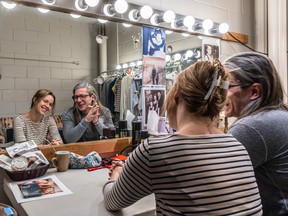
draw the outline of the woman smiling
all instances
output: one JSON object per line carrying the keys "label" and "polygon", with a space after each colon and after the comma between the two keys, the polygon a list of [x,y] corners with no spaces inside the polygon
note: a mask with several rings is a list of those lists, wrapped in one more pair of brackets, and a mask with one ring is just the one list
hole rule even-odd
{"label": "woman smiling", "polygon": [[58,145],[63,143],[61,138],[56,124],[54,118],[50,114],[52,113],[55,106],[55,95],[50,91],[46,89],[39,89],[35,94],[32,99],[30,110],[29,112],[22,114],[14,118],[14,138],[16,143],[25,141],[32,140],[37,144],[47,144]]}

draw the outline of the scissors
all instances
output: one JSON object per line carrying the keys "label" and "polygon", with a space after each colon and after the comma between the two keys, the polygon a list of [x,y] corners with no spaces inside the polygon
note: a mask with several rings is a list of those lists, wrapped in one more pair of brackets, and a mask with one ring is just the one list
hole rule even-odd
{"label": "scissors", "polygon": [[92,171],[106,168],[110,169],[112,166],[110,165],[105,165],[101,166],[88,168],[87,169],[88,172]]}
{"label": "scissors", "polygon": [[87,169],[88,172],[92,171],[106,168],[110,169],[112,166],[112,161],[110,159],[104,158],[103,159],[100,164],[100,165],[96,167],[92,167],[88,168]]}

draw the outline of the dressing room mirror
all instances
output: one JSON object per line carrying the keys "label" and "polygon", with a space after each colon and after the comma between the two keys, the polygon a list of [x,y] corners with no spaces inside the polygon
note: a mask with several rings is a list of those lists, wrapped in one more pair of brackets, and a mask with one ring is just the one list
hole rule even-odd
{"label": "dressing room mirror", "polygon": [[[128,64],[133,63],[137,65],[137,62],[142,60],[142,37],[141,26],[132,26],[128,28],[121,23],[113,22],[108,22],[102,25],[98,19],[82,16],[76,19],[67,13],[52,10],[46,13],[41,13],[37,8],[23,5],[18,5],[14,8],[9,10],[5,8],[0,3],[0,69],[2,93],[2,111],[0,115],[5,116],[16,116],[29,110],[31,99],[36,91],[41,88],[51,89],[56,95],[57,104],[54,113],[61,114],[73,105],[71,98],[74,85],[83,79],[94,84],[98,91],[102,85],[95,84],[94,79],[98,77],[103,71],[115,70],[118,65]],[[201,57],[201,39],[197,36],[184,36],[180,33],[166,34],[167,55],[171,59],[167,61],[167,73],[171,69],[184,69],[183,59],[190,64]],[[188,58],[192,54],[194,58]],[[185,54],[189,50],[189,55]]]}
{"label": "dressing room mirror", "polygon": [[[34,22],[34,18],[39,20],[54,19],[56,23],[62,24],[60,23],[68,22],[72,23],[70,31],[73,35],[73,27],[83,24],[87,24],[89,27],[90,38],[95,41],[90,41],[91,45],[88,51],[94,59],[95,65],[95,77],[103,71],[107,70],[108,71],[116,69],[117,65],[122,65],[125,63],[130,63],[140,61],[142,60],[142,35],[140,26],[125,27],[122,23],[108,22],[102,25],[97,19],[83,16],[76,19],[71,16],[67,13],[52,11],[45,13],[41,13],[35,8],[22,5],[18,5],[13,10],[9,10],[10,15],[20,16],[23,14]],[[190,51],[195,58],[191,61],[193,62],[201,57],[201,45],[202,41],[198,36],[190,35],[185,35],[173,32],[174,33],[166,34],[166,39],[167,55],[171,59],[166,62],[171,66],[171,62],[177,62],[178,66],[180,59],[175,59],[175,54],[181,54],[182,61],[187,57],[186,52]],[[108,50],[103,53],[102,47],[106,42],[105,49]],[[5,16],[6,11],[1,16]],[[42,35],[40,32],[37,37]],[[105,62],[103,67],[103,61]],[[186,62],[183,66],[185,67]],[[61,40],[65,38],[60,38]]]}

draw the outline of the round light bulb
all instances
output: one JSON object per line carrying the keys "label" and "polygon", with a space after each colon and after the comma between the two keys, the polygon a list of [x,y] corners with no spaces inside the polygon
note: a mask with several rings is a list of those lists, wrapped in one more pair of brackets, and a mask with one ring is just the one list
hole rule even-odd
{"label": "round light bulb", "polygon": [[166,55],[165,58],[166,62],[169,62],[171,60],[171,56],[170,55]]}
{"label": "round light bulb", "polygon": [[127,28],[132,26],[132,24],[126,23],[122,23],[123,26]]}
{"label": "round light bulb", "polygon": [[129,20],[136,22],[139,21],[140,17],[140,16],[136,14],[139,14],[139,11],[135,9],[134,9],[130,11],[128,15]]}
{"label": "round light bulb", "polygon": [[165,22],[169,23],[173,22],[176,16],[174,12],[171,10],[166,11],[163,15],[163,18]]}
{"label": "round light bulb", "polygon": [[183,21],[183,25],[187,27],[188,28],[192,27],[194,25],[195,21],[194,17],[192,16],[186,16]]}
{"label": "round light bulb", "polygon": [[175,22],[177,21],[172,21],[174,22],[171,22],[170,26],[172,27],[170,28],[176,29],[177,27],[176,28],[176,23]]}
{"label": "round light bulb", "polygon": [[153,12],[153,10],[150,6],[146,5],[144,6],[140,9],[140,16],[144,19],[148,19],[152,16]]}
{"label": "round light bulb", "polygon": [[41,8],[36,8],[42,13],[46,13],[50,11],[49,9]]}
{"label": "round light bulb", "polygon": [[122,66],[122,68],[127,68],[128,66],[127,62],[126,64],[125,62]]}
{"label": "round light bulb", "polygon": [[135,62],[131,62],[130,65],[130,67],[135,67],[136,66]]}
{"label": "round light bulb", "polygon": [[128,4],[126,0],[117,0],[114,5],[115,7],[116,12],[122,14],[126,12],[128,8]]}
{"label": "round light bulb", "polygon": [[118,70],[120,70],[122,68],[121,65],[117,65],[116,68]]}
{"label": "round light bulb", "polygon": [[103,24],[107,22],[108,22],[108,20],[100,19],[98,19],[99,22]]}
{"label": "round light bulb", "polygon": [[7,9],[11,9],[15,8],[16,4],[17,3],[11,3],[13,2],[9,3],[11,2],[2,1],[1,2],[4,8],[5,7]]}
{"label": "round light bulb", "polygon": [[85,3],[90,7],[94,7],[98,5],[99,1],[100,0],[85,0]]}
{"label": "round light bulb", "polygon": [[142,61],[140,60],[138,61],[137,61],[136,65],[137,63],[137,67],[138,66],[142,65]]}
{"label": "round light bulb", "polygon": [[229,28],[229,25],[226,23],[221,23],[219,26],[219,32],[223,34],[228,32]]}
{"label": "round light bulb", "polygon": [[210,19],[205,19],[203,22],[203,29],[206,30],[210,30],[213,26],[213,21]]}
{"label": "round light bulb", "polygon": [[180,53],[176,53],[174,56],[174,61],[179,61],[181,58],[181,54]]}
{"label": "round light bulb", "polygon": [[71,13],[71,15],[70,13],[71,17],[76,18],[80,18],[81,16],[82,15],[76,14]]}
{"label": "round light bulb", "polygon": [[204,34],[207,35],[211,35],[209,31],[210,30],[204,29]]}
{"label": "round light bulb", "polygon": [[196,54],[195,58],[200,58],[201,56],[201,54],[199,50],[197,50],[197,54]]}
{"label": "round light bulb", "polygon": [[172,34],[173,32],[174,31],[166,30],[165,29],[165,33],[168,34]]}
{"label": "round light bulb", "polygon": [[186,50],[186,56],[187,58],[191,58],[193,55],[193,51],[192,50],[188,50],[187,52]]}
{"label": "round light bulb", "polygon": [[115,15],[115,13],[112,13],[110,10],[111,6],[112,7],[114,6],[111,4],[108,4],[104,5],[103,9],[103,13],[107,16],[111,17]]}
{"label": "round light bulb", "polygon": [[156,26],[159,25],[156,21],[158,15],[159,16],[158,14],[157,14],[155,14],[151,16],[150,21],[151,24]]}
{"label": "round light bulb", "polygon": [[88,9],[88,5],[84,4],[83,4],[82,0],[75,0],[75,8],[80,11],[84,11]]}
{"label": "round light bulb", "polygon": [[57,0],[42,0],[43,3],[49,5],[54,5],[56,1]]}

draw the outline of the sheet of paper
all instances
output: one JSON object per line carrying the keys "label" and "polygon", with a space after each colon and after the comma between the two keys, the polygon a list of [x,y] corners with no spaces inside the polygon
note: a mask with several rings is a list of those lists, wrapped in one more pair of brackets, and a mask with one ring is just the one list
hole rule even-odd
{"label": "sheet of paper", "polygon": [[[26,202],[43,199],[72,194],[72,191],[70,191],[55,175],[52,175],[48,176],[43,176],[38,178],[22,181],[14,182],[10,182],[9,185],[12,191],[17,202],[20,203]],[[39,186],[41,190],[42,194],[41,196],[28,198],[24,198],[21,192],[20,187],[22,184],[30,184],[32,183],[37,183]]]}

